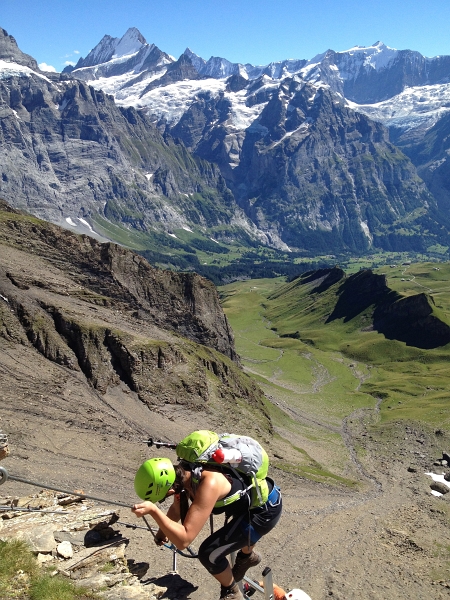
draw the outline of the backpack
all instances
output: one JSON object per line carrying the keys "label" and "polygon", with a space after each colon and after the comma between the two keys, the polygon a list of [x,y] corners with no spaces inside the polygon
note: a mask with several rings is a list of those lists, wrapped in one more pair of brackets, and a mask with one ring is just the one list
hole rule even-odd
{"label": "backpack", "polygon": [[192,433],[176,445],[176,452],[179,459],[187,462],[194,467],[193,472],[195,476],[195,467],[201,467],[207,464],[221,466],[225,470],[231,470],[243,481],[242,474],[248,477],[251,482],[250,486],[245,482],[246,487],[245,492],[240,491],[215,503],[216,508],[226,506],[239,499],[246,492],[249,496],[251,509],[262,505],[268,500],[268,485],[266,479],[268,471],[269,461],[268,455],[259,443],[251,437],[235,435],[226,433],[219,434],[206,430],[200,430]]}

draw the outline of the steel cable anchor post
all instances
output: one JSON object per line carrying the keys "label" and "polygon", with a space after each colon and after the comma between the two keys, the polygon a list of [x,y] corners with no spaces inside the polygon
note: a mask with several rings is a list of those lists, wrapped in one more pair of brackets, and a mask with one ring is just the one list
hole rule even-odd
{"label": "steel cable anchor post", "polygon": [[148,447],[150,447],[154,446],[158,449],[162,447],[173,449],[176,449],[177,445],[176,443],[170,442],[166,442],[158,440],[154,440],[153,438],[150,438],[146,440],[143,440],[143,443],[146,443]]}

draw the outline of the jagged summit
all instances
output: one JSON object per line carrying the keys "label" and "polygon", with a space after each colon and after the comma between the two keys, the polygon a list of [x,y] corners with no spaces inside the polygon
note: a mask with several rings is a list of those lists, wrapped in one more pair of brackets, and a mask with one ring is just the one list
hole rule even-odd
{"label": "jagged summit", "polygon": [[188,57],[190,58],[192,64],[196,70],[200,73],[206,64],[206,60],[205,60],[196,54],[188,47],[184,52],[183,54]]}
{"label": "jagged summit", "polygon": [[144,37],[137,28],[131,26],[121,38],[114,38],[106,34],[102,39],[89,53],[86,58],[80,58],[74,69],[76,69],[98,65],[105,63],[109,61],[131,55],[137,53],[144,46],[148,45]]}
{"label": "jagged summit", "polygon": [[124,36],[120,40],[116,48],[114,53],[113,58],[117,58],[137,52],[143,47],[141,46],[147,45],[147,41],[137,28],[133,27],[128,29]]}

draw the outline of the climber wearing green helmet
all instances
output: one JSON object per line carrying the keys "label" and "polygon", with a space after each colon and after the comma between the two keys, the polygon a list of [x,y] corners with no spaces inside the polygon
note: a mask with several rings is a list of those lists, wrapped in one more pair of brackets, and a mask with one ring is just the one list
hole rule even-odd
{"label": "climber wearing green helmet", "polygon": [[[137,472],[135,480],[135,491],[144,502],[136,504],[131,509],[138,518],[149,514],[159,526],[155,539],[160,545],[169,539],[180,551],[187,548],[197,536],[212,514],[225,514],[227,518],[226,524],[207,538],[201,545],[198,552],[199,560],[221,585],[220,600],[243,600],[243,596],[236,582],[241,581],[249,568],[258,565],[262,558],[254,549],[256,542],[276,525],[281,515],[282,505],[280,490],[270,478],[266,478],[269,490],[268,500],[260,506],[252,506],[249,491],[250,482],[234,470],[207,465],[197,469],[190,463],[182,461],[174,467],[170,460],[163,458],[154,458],[146,461]],[[159,509],[155,503],[173,495],[173,503],[166,514]],[[239,551],[232,570],[226,556],[230,553]]]}

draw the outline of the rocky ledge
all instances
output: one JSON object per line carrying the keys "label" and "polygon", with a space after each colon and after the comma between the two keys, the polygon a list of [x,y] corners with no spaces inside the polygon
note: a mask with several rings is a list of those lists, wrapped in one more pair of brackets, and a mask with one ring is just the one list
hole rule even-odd
{"label": "rocky ledge", "polygon": [[46,491],[41,491],[36,494],[23,497],[0,497],[0,540],[20,539],[25,541],[35,555],[38,562],[48,568],[53,575],[59,574],[70,579],[76,584],[96,593],[105,600],[155,600],[162,597],[167,590],[151,582],[143,585],[139,579],[148,571],[148,563],[136,563],[126,558],[126,550],[129,540],[120,532],[126,527],[120,520],[120,512],[108,510],[78,496]]}

